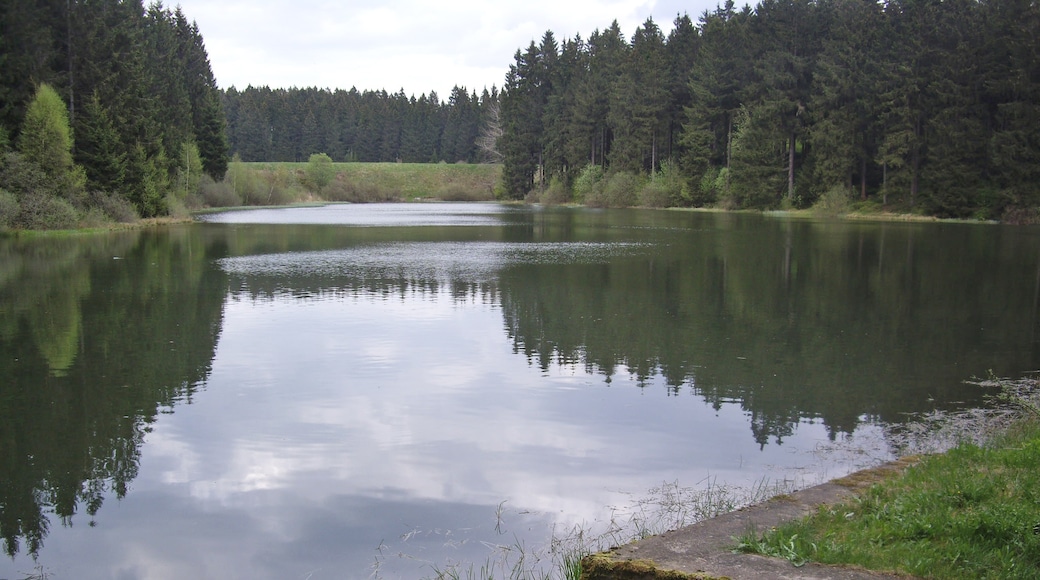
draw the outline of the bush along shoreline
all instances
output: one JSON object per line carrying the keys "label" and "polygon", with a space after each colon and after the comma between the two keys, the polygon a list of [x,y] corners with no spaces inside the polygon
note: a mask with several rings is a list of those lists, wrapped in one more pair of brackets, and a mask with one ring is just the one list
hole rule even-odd
{"label": "bush along shoreline", "polygon": [[808,517],[760,533],[750,529],[739,541],[738,551],[784,558],[799,566],[809,562],[855,567],[942,579],[977,578],[1036,578],[1040,567],[1040,455],[1040,375],[1016,380],[994,378],[978,383],[995,389],[992,407],[953,414],[933,413],[891,432],[900,455],[925,454],[919,463],[900,475],[871,486],[854,500],[838,505],[824,506]]}

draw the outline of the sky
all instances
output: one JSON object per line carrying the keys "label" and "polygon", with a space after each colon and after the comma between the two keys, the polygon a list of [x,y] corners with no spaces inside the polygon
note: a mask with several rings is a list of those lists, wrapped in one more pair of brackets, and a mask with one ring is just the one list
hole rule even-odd
{"label": "sky", "polygon": [[274,88],[307,87],[397,91],[401,89],[411,97],[435,91],[445,100],[455,85],[479,93],[485,88],[500,87],[516,52],[539,40],[546,30],[552,30],[558,41],[580,34],[584,38],[617,20],[626,39],[650,16],[667,35],[677,15],[685,13],[696,23],[705,10],[716,8],[720,0],[452,0],[437,2],[414,0],[344,0],[168,0],[166,6],[180,6],[188,19],[196,22],[203,37],[219,88],[265,86]]}

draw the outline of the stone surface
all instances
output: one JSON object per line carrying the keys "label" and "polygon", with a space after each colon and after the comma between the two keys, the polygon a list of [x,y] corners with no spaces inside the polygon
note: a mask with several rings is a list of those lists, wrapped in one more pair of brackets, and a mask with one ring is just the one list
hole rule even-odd
{"label": "stone surface", "polygon": [[739,537],[749,530],[763,531],[782,523],[807,515],[822,505],[833,505],[850,498],[874,482],[898,473],[917,461],[913,458],[907,458],[786,495],[677,530],[635,542],[603,553],[590,556],[583,561],[583,580],[670,580],[731,578],[735,580],[776,579],[859,579],[908,578],[902,575],[873,572],[859,569],[812,564],[796,567],[786,560],[749,554],[736,554],[732,551]]}

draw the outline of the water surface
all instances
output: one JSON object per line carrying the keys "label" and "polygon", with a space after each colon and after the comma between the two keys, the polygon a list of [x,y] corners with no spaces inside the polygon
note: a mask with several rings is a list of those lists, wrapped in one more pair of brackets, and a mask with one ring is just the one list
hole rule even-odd
{"label": "water surface", "polygon": [[209,215],[205,223],[159,230],[57,238],[0,238],[0,528],[10,557],[0,561],[0,578],[19,578],[37,568],[56,578],[417,578],[458,561],[484,563],[499,545],[538,548],[561,530],[605,528],[631,519],[640,499],[663,482],[750,486],[766,478],[815,483],[887,456],[882,427],[913,412],[981,404],[983,394],[963,380],[990,372],[1013,376],[1039,367],[1040,231],[988,225],[818,222],[757,215],[524,208],[489,204],[398,204],[269,209]]}

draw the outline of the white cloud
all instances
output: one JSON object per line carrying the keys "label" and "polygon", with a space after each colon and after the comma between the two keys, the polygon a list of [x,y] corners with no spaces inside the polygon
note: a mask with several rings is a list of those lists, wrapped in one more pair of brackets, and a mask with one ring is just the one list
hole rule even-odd
{"label": "white cloud", "polygon": [[649,0],[581,0],[563,3],[553,0],[502,1],[474,0],[441,3],[395,0],[375,6],[365,1],[332,2],[316,0],[260,0],[250,3],[227,0],[180,0],[185,15],[199,24],[219,86],[321,87],[395,92],[403,88],[409,96],[435,91],[445,99],[454,85],[463,86],[472,91],[501,85],[516,50],[538,41],[546,30],[552,30],[559,41],[580,34],[583,38],[617,20],[626,38],[651,15],[663,30],[668,31],[677,12],[688,12],[695,21],[705,9],[716,7],[715,0],[694,0],[680,3]]}

